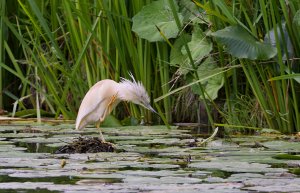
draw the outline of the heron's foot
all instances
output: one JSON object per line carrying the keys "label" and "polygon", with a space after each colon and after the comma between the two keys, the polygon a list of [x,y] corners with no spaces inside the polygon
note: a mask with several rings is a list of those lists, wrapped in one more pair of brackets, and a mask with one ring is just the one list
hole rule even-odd
{"label": "heron's foot", "polygon": [[106,141],[103,136],[102,134],[102,132],[98,138],[100,142],[101,140],[101,143],[108,144],[113,146],[114,144]]}
{"label": "heron's foot", "polygon": [[114,144],[110,142],[101,142],[104,143],[113,147],[115,147],[115,144]]}

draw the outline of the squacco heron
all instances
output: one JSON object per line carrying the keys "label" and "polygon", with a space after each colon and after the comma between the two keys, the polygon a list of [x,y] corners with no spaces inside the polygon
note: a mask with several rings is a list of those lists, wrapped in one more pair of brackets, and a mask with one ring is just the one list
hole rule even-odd
{"label": "squacco heron", "polygon": [[118,83],[112,80],[108,79],[102,80],[98,82],[90,88],[83,99],[79,109],[76,121],[76,130],[80,130],[84,128],[88,124],[92,123],[96,123],[96,127],[98,128],[100,135],[100,140],[105,143],[105,141],[100,128],[100,123],[104,121],[105,117],[110,114],[113,109],[117,106],[120,101],[129,101],[142,106],[147,109],[151,111],[156,113],[154,109],[150,106],[150,99],[144,87],[141,82],[135,80],[132,74],[130,74],[132,81],[121,77],[121,81]]}

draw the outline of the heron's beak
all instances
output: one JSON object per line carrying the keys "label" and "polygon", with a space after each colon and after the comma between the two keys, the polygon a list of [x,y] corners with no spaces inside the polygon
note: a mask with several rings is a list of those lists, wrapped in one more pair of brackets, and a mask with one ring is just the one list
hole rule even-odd
{"label": "heron's beak", "polygon": [[149,103],[146,108],[154,113],[157,113],[155,114],[159,115],[153,108]]}

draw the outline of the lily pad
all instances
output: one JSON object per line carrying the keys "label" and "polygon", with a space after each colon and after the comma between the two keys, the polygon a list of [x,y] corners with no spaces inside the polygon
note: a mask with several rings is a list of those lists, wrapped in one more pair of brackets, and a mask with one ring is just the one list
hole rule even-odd
{"label": "lily pad", "polygon": [[[232,136],[232,142],[227,142],[223,139],[218,139],[210,142],[204,147],[191,147],[187,145],[196,138],[189,129],[179,129],[175,127],[168,129],[162,126],[111,127],[102,129],[106,139],[114,142],[118,152],[109,152],[74,154],[33,153],[37,147],[54,146],[68,144],[81,134],[89,137],[94,136],[98,137],[97,128],[89,127],[80,132],[73,131],[74,123],[61,125],[52,123],[50,125],[32,126],[18,125],[19,131],[5,130],[6,134],[17,134],[25,128],[29,128],[46,135],[38,137],[3,138],[0,144],[0,174],[3,178],[0,184],[0,190],[5,191],[9,189],[13,191],[33,191],[37,189],[48,191],[71,192],[154,192],[234,192],[262,191],[263,187],[269,190],[276,190],[285,185],[292,191],[293,185],[283,179],[299,179],[296,170],[299,166],[299,160],[293,160],[275,159],[274,156],[291,152],[297,156],[297,142],[275,141],[275,137],[253,136],[236,138]],[[267,182],[255,183],[259,180],[263,181],[268,179],[275,180],[272,188]],[[262,147],[252,147],[245,143],[252,144],[257,141],[262,144]]]}
{"label": "lily pad", "polygon": [[274,149],[282,151],[299,152],[300,148],[300,143],[296,142],[280,141],[267,141],[269,142],[264,142],[263,145],[270,148],[270,149]]}
{"label": "lily pad", "polygon": [[37,137],[35,138],[15,138],[10,141],[12,141],[16,142],[33,143],[53,143],[66,142],[71,141],[74,139],[72,138],[68,138],[70,139],[64,138],[49,138]]}
{"label": "lily pad", "polygon": [[283,192],[281,191],[288,192],[298,192],[300,189],[300,178],[290,179],[291,178],[273,179],[265,179],[255,178],[257,179],[252,179],[244,181],[246,187],[242,188],[245,190],[263,192]]}
{"label": "lily pad", "polygon": [[189,164],[190,169],[191,168],[210,169],[217,169],[222,170],[228,172],[245,172],[252,173],[278,172],[278,173],[282,172],[286,172],[288,170],[281,168],[271,168],[271,166],[267,164],[253,163],[233,161],[228,162],[220,161],[215,160],[217,161],[205,162],[197,162]]}
{"label": "lily pad", "polygon": [[0,137],[9,138],[26,138],[37,137],[44,136],[47,134],[43,133],[0,133]]}
{"label": "lily pad", "polygon": [[278,159],[293,160],[300,160],[300,156],[287,154],[280,154],[273,156],[273,158]]}

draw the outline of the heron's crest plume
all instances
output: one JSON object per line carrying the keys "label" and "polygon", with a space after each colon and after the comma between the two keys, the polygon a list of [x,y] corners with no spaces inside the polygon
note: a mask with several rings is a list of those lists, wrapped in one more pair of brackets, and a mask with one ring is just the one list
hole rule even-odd
{"label": "heron's crest plume", "polygon": [[[120,83],[124,89],[125,90],[126,90],[122,98],[125,100],[128,100],[142,105],[146,104],[150,102],[150,99],[146,90],[143,85],[140,81],[136,81],[132,73],[128,73],[131,78],[131,80],[121,77],[121,79]],[[125,95],[126,92],[126,97]],[[119,94],[121,94],[120,92]]]}

